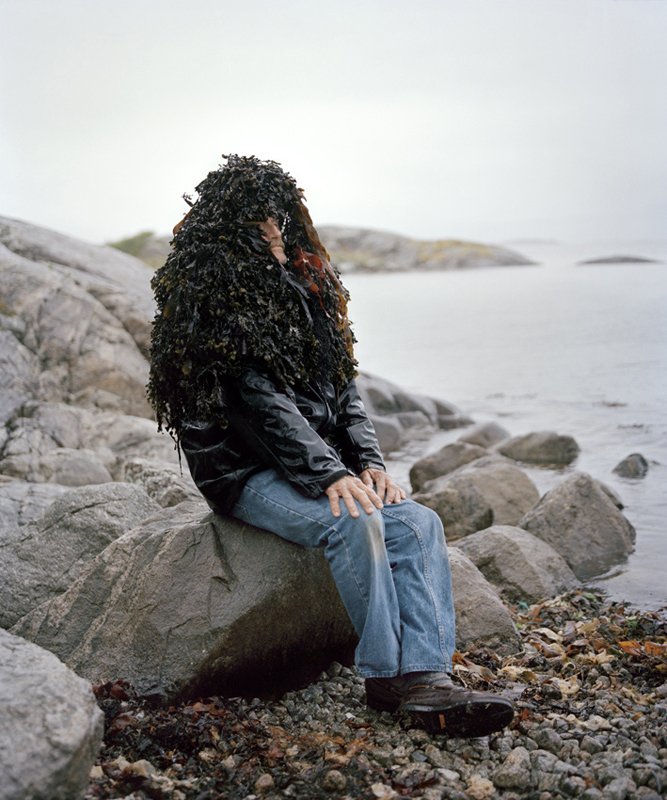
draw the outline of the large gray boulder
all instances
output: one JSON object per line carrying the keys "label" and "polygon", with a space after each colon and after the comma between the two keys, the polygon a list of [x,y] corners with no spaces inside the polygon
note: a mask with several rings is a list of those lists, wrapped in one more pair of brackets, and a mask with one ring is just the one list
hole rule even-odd
{"label": "large gray boulder", "polygon": [[442,523],[447,540],[454,541],[473,532],[486,528],[493,524],[494,517],[492,505],[479,490],[469,476],[457,475],[434,480],[428,483],[423,492],[415,494],[412,499],[430,508],[437,513]]}
{"label": "large gray boulder", "polygon": [[562,466],[570,464],[578,456],[580,449],[574,438],[568,435],[563,435],[550,431],[542,431],[514,437],[500,443],[496,448],[499,453],[515,460],[527,463]]}
{"label": "large gray boulder", "polygon": [[529,477],[514,463],[496,455],[477,458],[454,472],[428,482],[421,493],[414,495],[413,499],[435,510],[442,520],[448,539],[453,540],[485,528],[493,524],[516,525],[523,516],[539,499],[539,493]]}
{"label": "large gray boulder", "polygon": [[575,473],[548,493],[519,521],[521,527],[550,544],[566,561],[579,580],[586,580],[602,574],[614,565],[624,562],[633,549],[636,536],[634,528],[596,481],[586,473]]}
{"label": "large gray boulder", "polygon": [[457,547],[469,557],[489,582],[501,589],[503,598],[513,603],[524,601],[531,604],[575,588],[579,585],[577,578],[565,561],[550,545],[523,529],[513,526],[495,525],[487,529],[470,535],[457,543]]}
{"label": "large gray boulder", "polygon": [[73,800],[82,796],[89,781],[89,772],[99,752],[103,731],[103,715],[97,705],[90,685],[65,666],[52,654],[16,636],[0,629],[0,781],[0,800]]}
{"label": "large gray boulder", "polygon": [[427,482],[452,472],[465,464],[489,454],[487,450],[478,446],[459,441],[446,445],[436,452],[428,455],[416,462],[411,468],[409,474],[412,491],[417,492],[422,490]]}
{"label": "large gray boulder", "polygon": [[183,503],[160,511],[108,546],[85,568],[69,591],[34,610],[12,629],[53,652],[79,674],[96,683],[124,677],[141,693],[236,693],[246,687],[268,687],[284,680],[300,665],[321,666],[351,654],[356,638],[321,550],[301,548],[261,530],[211,513],[203,503]]}
{"label": "large gray boulder", "polygon": [[131,529],[139,522],[159,510],[160,506],[139,486],[126,483],[109,483],[97,486],[87,486],[71,490],[58,497],[36,521],[14,530],[4,527],[0,529],[0,627],[9,628],[20,618],[42,603],[65,592],[71,585],[84,567],[105,547]]}
{"label": "large gray boulder", "polygon": [[524,515],[539,499],[539,492],[527,474],[512,462],[496,455],[490,455],[470,462],[453,473],[453,477],[463,476],[468,477],[492,507],[494,525],[516,525]]}
{"label": "large gray boulder", "polygon": [[456,617],[456,642],[457,650],[464,652],[474,647],[485,647],[500,655],[514,654],[522,650],[521,638],[507,610],[492,587],[469,558],[458,547],[449,547],[448,551],[452,575],[452,586]]}

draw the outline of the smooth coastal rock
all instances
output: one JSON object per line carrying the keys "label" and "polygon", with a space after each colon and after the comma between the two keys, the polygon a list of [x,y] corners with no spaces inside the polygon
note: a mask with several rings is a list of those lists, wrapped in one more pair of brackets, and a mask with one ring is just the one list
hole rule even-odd
{"label": "smooth coastal rock", "polygon": [[74,800],[82,796],[88,783],[90,770],[99,752],[103,730],[103,716],[95,700],[90,684],[76,675],[52,654],[0,629],[0,778],[0,800]]}
{"label": "smooth coastal rock", "polygon": [[293,678],[303,664],[316,671],[334,659],[348,658],[357,640],[321,550],[296,547],[273,535],[211,513],[203,502],[183,503],[160,511],[108,546],[86,567],[68,591],[24,617],[12,630],[52,651],[79,674],[98,684],[123,677],[141,693],[234,694],[244,689],[257,692]]}
{"label": "smooth coastal rock", "polygon": [[455,545],[469,557],[489,582],[502,590],[502,598],[512,603],[522,602],[534,603],[577,587],[579,582],[567,563],[549,544],[521,528],[505,525],[494,525],[488,529],[469,535]]}
{"label": "smooth coastal rock", "polygon": [[623,478],[636,479],[645,477],[649,468],[649,464],[642,454],[636,453],[628,456],[616,465],[612,471],[616,474]]}
{"label": "smooth coastal rock", "polygon": [[318,231],[332,261],[343,273],[355,271],[448,270],[500,266],[531,265],[531,261],[520,254],[507,248],[457,240],[422,241],[376,230],[335,226],[319,226]]}
{"label": "smooth coastal rock", "polygon": [[514,463],[495,454],[475,459],[452,473],[426,483],[423,492],[414,495],[413,499],[435,510],[441,518],[448,539],[453,540],[488,527],[492,524],[515,525],[539,499],[539,493],[530,478]]}
{"label": "smooth coastal rock", "polygon": [[568,435],[561,435],[551,431],[535,432],[526,435],[514,437],[500,443],[496,448],[499,453],[520,462],[528,463],[560,466],[572,463],[579,453],[580,449],[574,438]]}
{"label": "smooth coastal rock", "polygon": [[490,503],[479,490],[469,476],[447,477],[433,481],[426,485],[425,491],[414,495],[412,499],[430,508],[437,513],[442,523],[447,540],[451,542],[474,532],[488,527],[494,523],[493,509]]}
{"label": "smooth coastal rock", "polygon": [[488,448],[506,439],[510,438],[511,434],[502,426],[495,422],[488,422],[475,425],[460,436],[458,440],[460,442],[471,444],[484,448]]}
{"label": "smooth coastal rock", "polygon": [[71,490],[59,496],[37,520],[14,530],[4,527],[0,531],[0,627],[9,628],[20,618],[42,603],[65,592],[71,585],[84,567],[106,546],[161,507],[138,486],[124,483],[108,483],[100,486],[88,486]]}
{"label": "smooth coastal rock", "polygon": [[436,452],[425,457],[416,462],[411,468],[409,474],[410,481],[413,492],[418,492],[422,490],[427,482],[452,472],[465,464],[489,454],[487,450],[478,446],[459,441],[446,445]]}
{"label": "smooth coastal rock", "polygon": [[579,580],[586,580],[602,574],[614,565],[624,562],[634,546],[636,534],[631,524],[616,507],[611,499],[587,473],[575,473],[545,495],[520,521],[520,526],[549,544],[563,557]]}
{"label": "smooth coastal rock", "polygon": [[374,426],[382,452],[386,456],[399,449],[410,439],[422,439],[427,438],[439,429],[447,430],[469,425],[472,421],[452,404],[422,395],[408,393],[402,387],[377,377],[362,373],[356,378],[361,398]]}
{"label": "smooth coastal rock", "polygon": [[448,547],[452,577],[452,585],[454,602],[456,613],[456,640],[457,650],[464,653],[472,647],[485,647],[498,654],[505,655],[520,652],[522,648],[521,638],[507,610],[496,593],[468,556],[456,547]]}
{"label": "smooth coastal rock", "polygon": [[539,499],[539,492],[528,475],[515,464],[494,454],[473,461],[457,470],[454,475],[469,478],[492,507],[494,524],[503,525],[515,525]]}

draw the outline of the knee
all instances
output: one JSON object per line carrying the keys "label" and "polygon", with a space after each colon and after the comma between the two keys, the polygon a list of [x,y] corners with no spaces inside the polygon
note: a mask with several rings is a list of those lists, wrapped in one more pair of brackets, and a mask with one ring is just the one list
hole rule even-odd
{"label": "knee", "polygon": [[353,540],[362,545],[367,552],[375,559],[387,556],[386,552],[384,534],[384,523],[380,511],[377,510],[370,514],[363,512],[356,518],[349,517],[352,523],[349,527],[350,535]]}

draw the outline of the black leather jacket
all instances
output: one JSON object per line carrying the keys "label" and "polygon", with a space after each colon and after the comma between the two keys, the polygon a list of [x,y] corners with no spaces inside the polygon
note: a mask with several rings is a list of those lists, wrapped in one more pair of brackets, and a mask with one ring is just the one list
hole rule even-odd
{"label": "black leather jacket", "polygon": [[226,408],[230,425],[225,430],[216,423],[191,422],[181,432],[180,443],[195,482],[212,509],[220,513],[227,513],[233,507],[250,475],[272,467],[306,497],[319,497],[328,486],[347,474],[359,474],[366,468],[385,468],[374,430],[359,395],[355,380],[351,380],[339,397],[331,383],[320,384],[311,382],[305,390],[282,389],[267,375],[254,370],[249,370],[226,387]]}

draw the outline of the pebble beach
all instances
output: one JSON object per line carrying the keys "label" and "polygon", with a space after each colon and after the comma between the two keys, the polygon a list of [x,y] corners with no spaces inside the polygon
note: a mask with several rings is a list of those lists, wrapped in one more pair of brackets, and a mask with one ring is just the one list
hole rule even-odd
{"label": "pebble beach", "polygon": [[107,721],[101,755],[92,771],[86,798],[112,798],[194,800],[301,798],[423,798],[429,800],[558,800],[571,797],[587,800],[652,800],[667,797],[667,620],[656,612],[636,612],[597,593],[576,591],[529,607],[523,604],[508,607],[523,639],[524,653],[504,659],[485,649],[455,654],[455,681],[470,688],[499,692],[515,699],[516,715],[509,728],[488,737],[468,740],[430,734],[414,726],[414,721],[367,709],[363,682],[350,667],[335,663],[310,684],[272,698],[196,698],[169,706],[136,697],[131,686],[121,681],[94,687]]}

